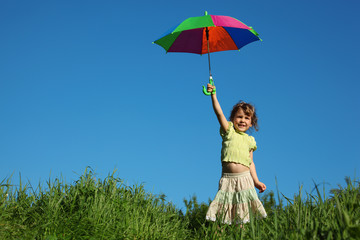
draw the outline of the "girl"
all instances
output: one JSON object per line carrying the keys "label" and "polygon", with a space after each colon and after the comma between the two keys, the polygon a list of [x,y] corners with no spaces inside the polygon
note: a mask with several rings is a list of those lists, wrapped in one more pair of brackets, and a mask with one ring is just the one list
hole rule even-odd
{"label": "girl", "polygon": [[256,172],[255,165],[253,161],[253,152],[257,147],[254,137],[250,136],[245,133],[249,128],[253,128],[258,131],[257,118],[254,107],[250,104],[243,102],[236,104],[231,112],[230,121],[226,120],[216,96],[215,86],[208,84],[207,91],[211,93],[212,104],[215,113],[220,124],[220,134],[223,140],[221,153],[222,169],[222,176],[219,182],[219,189],[214,199],[210,205],[205,218],[214,222],[218,217],[221,222],[228,224],[238,224],[245,223],[250,221],[250,210],[254,213],[266,217],[267,215],[263,206],[258,198],[256,191],[254,187],[258,188],[260,193],[264,192],[266,188],[265,184],[259,181]]}

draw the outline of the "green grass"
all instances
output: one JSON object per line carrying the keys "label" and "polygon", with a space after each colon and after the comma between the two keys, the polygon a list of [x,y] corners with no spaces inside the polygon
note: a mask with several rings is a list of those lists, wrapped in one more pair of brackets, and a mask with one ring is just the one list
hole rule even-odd
{"label": "green grass", "polygon": [[358,181],[346,179],[346,187],[332,190],[332,195],[326,199],[315,184],[316,193],[303,195],[302,190],[292,198],[284,197],[284,202],[276,203],[272,191],[262,197],[262,201],[268,213],[268,218],[260,220],[253,217],[250,223],[246,224],[242,227],[204,221],[208,205],[205,203],[198,203],[195,196],[184,201],[187,209],[185,213],[178,210],[173,204],[165,202],[165,195],[156,195],[146,192],[143,185],[126,186],[120,179],[111,174],[103,180],[97,179],[92,171],[88,169],[74,183],[68,184],[62,179],[49,180],[44,187],[40,185],[35,188],[28,184],[21,183],[16,187],[11,185],[11,179],[4,179],[0,185],[0,239],[150,239],[360,239],[360,186]]}
{"label": "green grass", "polygon": [[145,192],[143,185],[130,187],[123,184],[122,180],[111,175],[102,181],[95,178],[93,172],[87,170],[79,179],[71,185],[66,184],[62,179],[56,179],[52,182],[47,182],[46,189],[39,185],[35,191],[29,186],[20,184],[17,189],[12,188],[9,180],[1,183],[0,198],[0,239],[132,239],[179,239],[189,234],[185,223],[174,206],[165,202],[163,196],[156,196]]}

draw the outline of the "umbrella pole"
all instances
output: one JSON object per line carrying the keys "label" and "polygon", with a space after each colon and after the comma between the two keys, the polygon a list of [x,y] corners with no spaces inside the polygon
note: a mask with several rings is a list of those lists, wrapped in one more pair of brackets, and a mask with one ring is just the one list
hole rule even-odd
{"label": "umbrella pole", "polygon": [[209,74],[210,78],[212,78],[211,71],[210,57],[210,53],[209,40],[209,30],[207,26],[206,28],[206,32],[207,44],[208,56],[209,70]]}
{"label": "umbrella pole", "polygon": [[[214,86],[214,83],[212,77],[211,70],[210,55],[209,38],[209,31],[208,27],[206,27],[206,31],[207,45],[208,55],[209,71],[209,83]],[[216,89],[213,89],[212,93],[207,91],[206,87],[204,85],[203,87],[203,92],[204,94],[209,96],[210,95],[215,93]]]}

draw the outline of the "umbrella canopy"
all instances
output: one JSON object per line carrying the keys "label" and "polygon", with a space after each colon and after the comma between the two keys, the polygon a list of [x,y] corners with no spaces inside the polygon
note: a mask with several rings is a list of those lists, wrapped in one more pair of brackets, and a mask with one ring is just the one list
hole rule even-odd
{"label": "umbrella canopy", "polygon": [[[154,42],[164,48],[168,52],[182,52],[198,54],[208,54],[210,84],[214,85],[211,74],[210,53],[215,52],[231,50],[237,50],[250,43],[259,40],[261,40],[253,29],[236,19],[228,16],[208,15],[206,11],[204,16],[196,17],[192,17],[187,19],[178,25],[163,36]],[[204,94],[209,95],[212,93],[207,92],[206,87],[202,86]]]}
{"label": "umbrella canopy", "polygon": [[154,42],[164,48],[168,52],[183,52],[199,54],[204,54],[214,52],[230,50],[237,50],[250,43],[259,40],[261,40],[253,29],[240,21],[234,18],[228,16],[208,15],[206,11],[204,16],[188,18],[163,36]]}

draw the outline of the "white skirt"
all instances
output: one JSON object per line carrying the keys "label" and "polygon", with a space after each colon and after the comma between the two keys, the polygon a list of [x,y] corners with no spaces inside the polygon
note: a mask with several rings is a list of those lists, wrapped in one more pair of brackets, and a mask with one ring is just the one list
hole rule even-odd
{"label": "white skirt", "polygon": [[250,171],[239,173],[223,173],[219,183],[219,189],[214,199],[211,203],[207,212],[206,217],[207,220],[215,221],[219,218],[221,222],[228,224],[236,223],[234,224],[246,223],[250,221],[250,216],[249,212],[252,211],[255,216],[266,217],[267,215],[265,210],[257,195],[252,177],[251,176]]}

